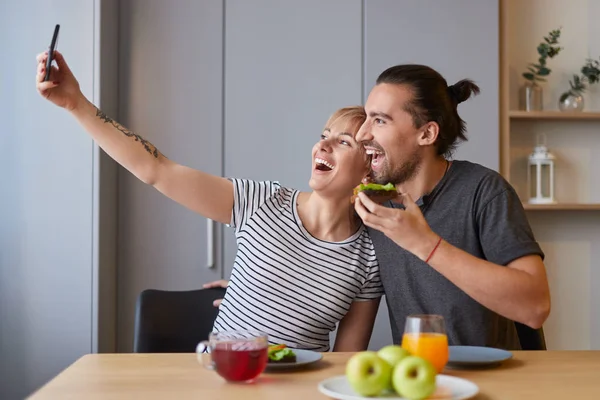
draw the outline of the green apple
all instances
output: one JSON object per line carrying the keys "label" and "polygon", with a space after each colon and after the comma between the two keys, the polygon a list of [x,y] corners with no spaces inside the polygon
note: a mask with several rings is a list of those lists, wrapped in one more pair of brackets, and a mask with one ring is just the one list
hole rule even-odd
{"label": "green apple", "polygon": [[429,361],[417,356],[409,356],[402,359],[393,369],[392,380],[393,389],[400,395],[408,399],[415,400],[425,399],[435,391],[436,387],[436,377],[437,373],[434,367]]}
{"label": "green apple", "polygon": [[378,356],[376,352],[372,351],[365,351],[354,354],[349,360],[346,365],[346,377],[352,388],[356,393],[362,396],[375,396],[387,389],[391,387],[391,379],[392,369],[388,362]]}
{"label": "green apple", "polygon": [[400,361],[404,358],[410,355],[409,351],[405,349],[398,345],[387,345],[379,350],[377,353],[380,358],[382,358],[388,362],[392,368]]}

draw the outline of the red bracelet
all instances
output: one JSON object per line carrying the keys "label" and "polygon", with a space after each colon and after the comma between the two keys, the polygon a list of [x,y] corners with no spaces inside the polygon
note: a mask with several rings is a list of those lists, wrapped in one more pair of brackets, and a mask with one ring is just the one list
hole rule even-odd
{"label": "red bracelet", "polygon": [[425,262],[426,263],[428,263],[431,258],[436,250],[440,244],[442,240],[442,239],[440,236],[435,246],[427,258]]}

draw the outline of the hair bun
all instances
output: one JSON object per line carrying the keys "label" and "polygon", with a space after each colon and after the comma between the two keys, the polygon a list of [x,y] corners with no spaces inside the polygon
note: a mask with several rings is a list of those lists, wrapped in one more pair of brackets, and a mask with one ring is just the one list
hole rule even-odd
{"label": "hair bun", "polygon": [[458,104],[459,103],[458,99],[458,95],[457,90],[455,85],[451,85],[447,87],[447,91],[449,96],[453,102]]}
{"label": "hair bun", "polygon": [[456,104],[462,103],[471,97],[471,95],[476,95],[480,93],[479,87],[472,81],[467,79],[463,79],[456,83],[447,87],[448,94],[452,101]]}

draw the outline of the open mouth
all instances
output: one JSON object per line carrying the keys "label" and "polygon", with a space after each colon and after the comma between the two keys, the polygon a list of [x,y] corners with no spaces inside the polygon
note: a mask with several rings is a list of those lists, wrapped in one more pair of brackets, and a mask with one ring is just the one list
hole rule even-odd
{"label": "open mouth", "polygon": [[315,158],[315,168],[320,171],[329,171],[334,170],[335,166],[329,162],[323,159],[319,158]]}
{"label": "open mouth", "polygon": [[371,158],[371,167],[374,171],[375,170],[382,166],[385,158],[385,154],[383,151],[373,148],[365,148],[366,152]]}

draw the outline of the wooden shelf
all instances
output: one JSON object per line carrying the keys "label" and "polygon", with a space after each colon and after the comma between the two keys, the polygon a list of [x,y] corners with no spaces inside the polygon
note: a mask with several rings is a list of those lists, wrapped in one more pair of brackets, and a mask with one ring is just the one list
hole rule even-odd
{"label": "wooden shelf", "polygon": [[572,112],[550,111],[529,111],[511,110],[509,113],[509,117],[514,120],[565,120],[600,121],[600,112]]}
{"label": "wooden shelf", "polygon": [[600,211],[600,203],[569,203],[547,204],[535,204],[523,203],[525,210],[536,211],[552,210],[553,211],[575,211],[596,210]]}
{"label": "wooden shelf", "polygon": [[[538,111],[523,111],[515,104],[511,104],[514,99],[511,92],[521,85],[522,77],[513,74],[515,68],[520,70],[530,59],[530,54],[534,49],[532,44],[537,45],[539,37],[526,42],[532,47],[526,50],[517,48],[523,44],[519,38],[523,33],[530,34],[535,31],[537,36],[539,25],[534,28],[519,30],[515,23],[525,24],[521,28],[529,27],[528,22],[520,19],[520,11],[530,8],[515,9],[520,2],[513,0],[499,0],[499,35],[499,148],[500,152],[499,167],[499,172],[506,180],[514,185],[519,181],[523,181],[522,176],[513,176],[524,174],[522,168],[517,166],[517,157],[522,162],[526,156],[522,147],[526,143],[517,132],[525,132],[538,133],[546,130],[550,132],[561,132],[565,125],[573,126],[573,133],[596,133],[600,127],[600,111],[596,108],[580,111],[572,111],[564,112],[557,109],[550,109]],[[596,203],[579,203],[575,201],[548,205],[532,205],[524,199],[523,206],[528,212],[547,211],[600,211],[600,201]],[[580,162],[575,166],[579,169],[588,169],[593,167],[591,163]],[[565,147],[565,137],[558,137],[556,145]],[[575,181],[575,185],[591,185],[582,179],[582,183]],[[569,152],[568,157],[573,158],[577,156]],[[517,21],[510,21],[513,17],[517,17]],[[511,46],[516,46],[513,52]],[[586,150],[577,148],[577,151]],[[595,136],[600,140],[600,135]],[[595,144],[592,151],[596,150]]]}

